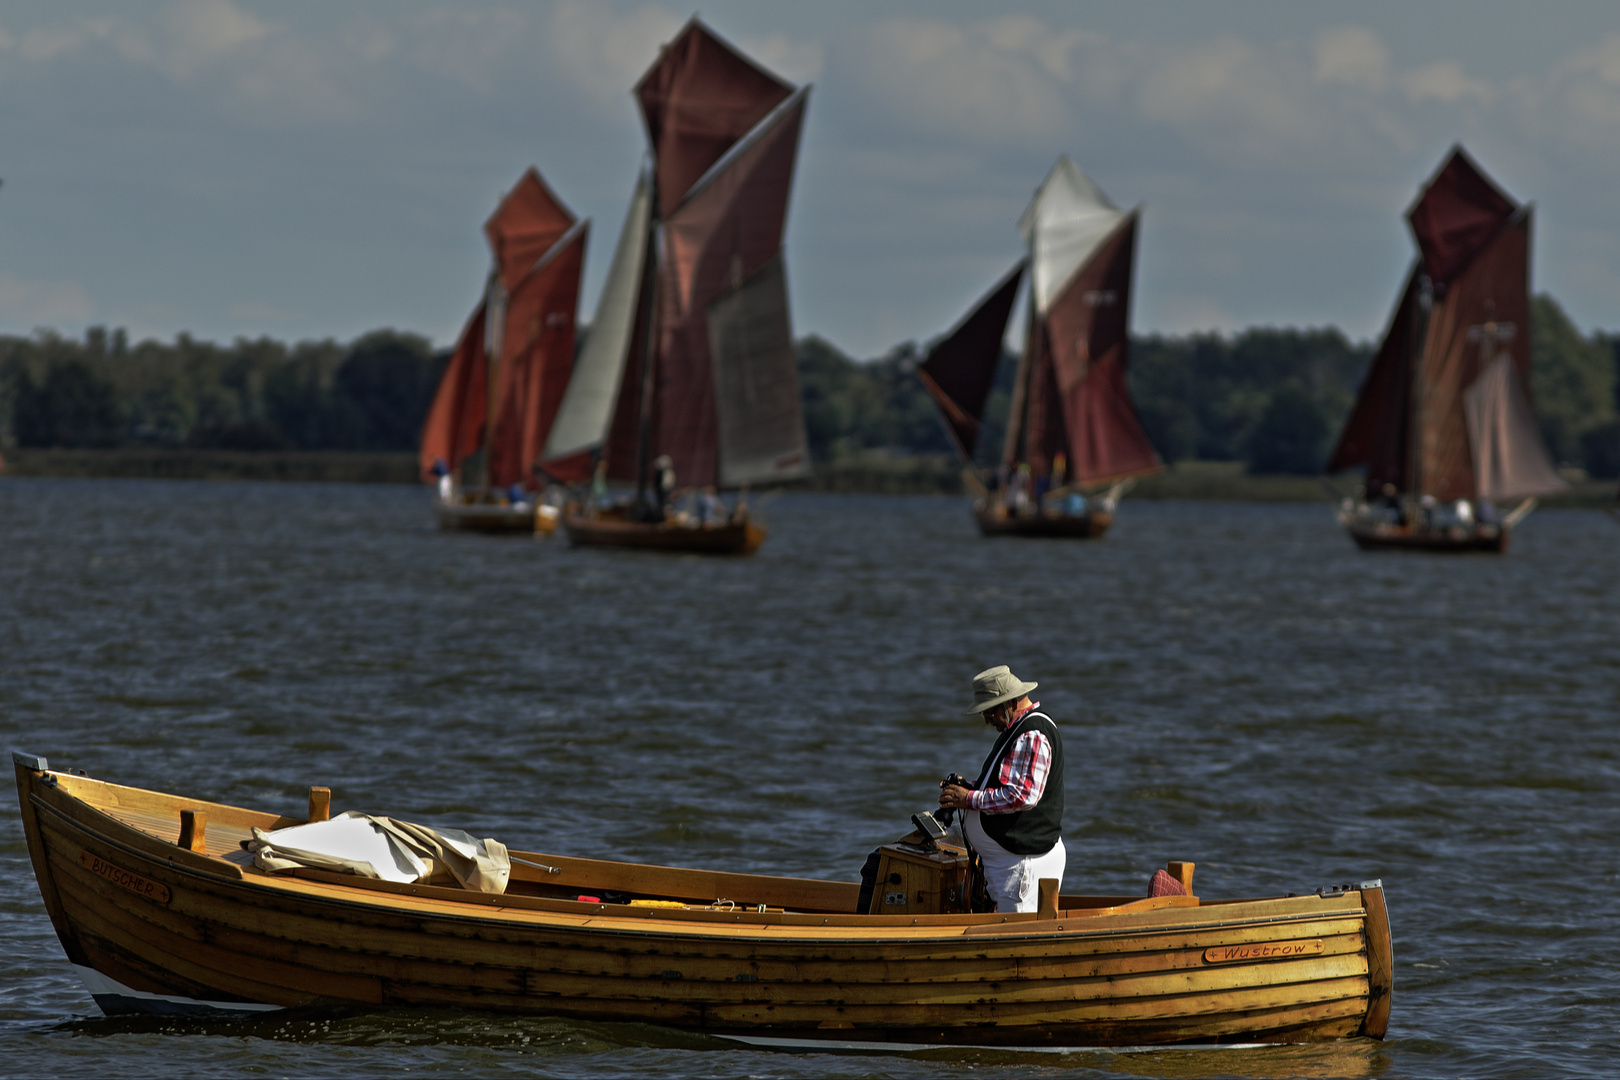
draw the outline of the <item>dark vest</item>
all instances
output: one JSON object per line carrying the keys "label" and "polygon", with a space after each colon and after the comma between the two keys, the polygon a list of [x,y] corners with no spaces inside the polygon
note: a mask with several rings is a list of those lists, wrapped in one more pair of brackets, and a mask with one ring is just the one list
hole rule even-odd
{"label": "dark vest", "polygon": [[1042,796],[1032,808],[1009,813],[981,813],[979,821],[984,832],[1009,852],[1020,855],[1041,855],[1052,849],[1061,836],[1064,801],[1064,764],[1062,740],[1052,720],[1043,713],[1033,710],[999,736],[984,764],[975,787],[983,788],[989,785],[1019,735],[1032,729],[1041,730],[1051,744],[1051,763]]}

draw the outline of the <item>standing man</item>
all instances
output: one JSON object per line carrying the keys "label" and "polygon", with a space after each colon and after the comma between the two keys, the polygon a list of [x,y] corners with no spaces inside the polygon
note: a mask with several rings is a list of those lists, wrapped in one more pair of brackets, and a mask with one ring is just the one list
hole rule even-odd
{"label": "standing man", "polygon": [[1039,684],[1021,681],[1004,665],[981,671],[973,680],[974,704],[967,712],[977,713],[1000,733],[971,788],[943,783],[939,803],[962,813],[964,833],[983,863],[987,889],[999,912],[1030,912],[1038,910],[1038,882],[1043,878],[1062,879],[1067,855],[1061,838],[1064,785],[1062,740],[1054,723],[1027,695]]}

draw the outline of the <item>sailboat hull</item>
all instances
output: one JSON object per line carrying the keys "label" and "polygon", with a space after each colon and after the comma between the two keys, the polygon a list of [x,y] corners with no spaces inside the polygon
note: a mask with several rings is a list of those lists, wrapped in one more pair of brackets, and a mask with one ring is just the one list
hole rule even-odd
{"label": "sailboat hull", "polygon": [[1382,523],[1351,522],[1345,523],[1346,530],[1358,547],[1364,550],[1398,549],[1442,553],[1465,553],[1478,552],[1499,554],[1506,551],[1511,530],[1505,525],[1483,525],[1423,528]]}
{"label": "sailboat hull", "polygon": [[[1061,1048],[1186,1043],[1310,1042],[1386,1033],[1392,982],[1390,938],[1382,888],[1373,882],[1298,896],[1250,900],[1063,896],[1051,912],[1018,914],[854,915],[858,884],[620,863],[520,851],[504,896],[301,869],[290,875],[262,873],[238,845],[253,826],[269,830],[303,823],[297,819],[51,771],[45,761],[21,754],[16,768],[24,832],[44,903],[67,956],[105,1010],[116,1012],[243,1014],[271,1007],[456,1007],[607,1022],[644,1022],[755,1042],[900,1049],[928,1045]],[[631,897],[658,897],[654,906],[635,906]]]}
{"label": "sailboat hull", "polygon": [[556,509],[542,505],[518,504],[436,499],[434,503],[435,518],[440,529],[502,534],[509,533],[549,536],[555,531],[557,522]]}
{"label": "sailboat hull", "polygon": [[997,514],[985,509],[975,509],[974,516],[982,535],[987,537],[1010,536],[1057,539],[1078,539],[1099,538],[1107,532],[1113,521],[1112,512],[1094,511],[1077,515],[1056,515],[1046,514],[1025,516]]}
{"label": "sailboat hull", "polygon": [[649,523],[631,521],[623,513],[590,515],[568,512],[563,515],[563,527],[572,546],[626,548],[676,553],[719,555],[749,555],[758,550],[766,536],[765,528],[750,519],[711,525],[684,525],[671,522]]}

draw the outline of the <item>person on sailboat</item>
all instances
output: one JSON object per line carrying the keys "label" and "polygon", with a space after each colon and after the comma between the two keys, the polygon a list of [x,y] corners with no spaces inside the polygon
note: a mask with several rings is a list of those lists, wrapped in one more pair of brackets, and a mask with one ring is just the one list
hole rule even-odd
{"label": "person on sailboat", "polygon": [[964,835],[982,860],[987,891],[1001,913],[1037,911],[1039,881],[1044,878],[1062,879],[1067,856],[1061,835],[1064,800],[1063,750],[1061,737],[1053,721],[1027,695],[1039,684],[1019,680],[1005,664],[978,673],[973,680],[974,705],[967,712],[978,714],[1000,733],[972,788],[947,782],[941,785],[939,805],[961,813]]}

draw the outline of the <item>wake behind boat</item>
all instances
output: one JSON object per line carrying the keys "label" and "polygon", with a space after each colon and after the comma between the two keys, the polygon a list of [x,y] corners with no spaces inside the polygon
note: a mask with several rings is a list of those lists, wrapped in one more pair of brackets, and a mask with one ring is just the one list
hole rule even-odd
{"label": "wake behind boat", "polygon": [[[296,817],[124,786],[50,768],[42,758],[13,753],[23,827],[44,902],[66,956],[107,1013],[236,1014],[288,1007],[426,1006],[655,1024],[758,1044],[903,1049],[938,1045],[1031,1048],[1318,1041],[1385,1034],[1391,998],[1391,949],[1382,887],[1375,881],[1287,897],[1216,901],[1190,895],[1192,864],[1170,865],[1187,895],[1059,896],[1056,882],[1042,882],[1040,911],[1015,914],[969,913],[963,851],[913,835],[886,846],[868,912],[856,912],[859,884],[622,863],[524,851],[390,819],[331,814],[329,789],[315,787]],[[342,857],[306,850],[335,825],[368,838],[372,853]]]}

